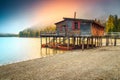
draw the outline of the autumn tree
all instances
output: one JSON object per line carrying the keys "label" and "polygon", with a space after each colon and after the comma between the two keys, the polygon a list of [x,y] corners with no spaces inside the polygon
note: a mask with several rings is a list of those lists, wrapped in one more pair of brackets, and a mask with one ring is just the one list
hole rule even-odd
{"label": "autumn tree", "polygon": [[110,15],[107,22],[106,23],[106,32],[111,32],[113,30],[114,24],[114,16]]}

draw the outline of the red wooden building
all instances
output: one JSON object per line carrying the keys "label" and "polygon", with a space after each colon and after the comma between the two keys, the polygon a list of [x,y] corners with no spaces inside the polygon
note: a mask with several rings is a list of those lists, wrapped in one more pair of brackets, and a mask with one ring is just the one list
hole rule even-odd
{"label": "red wooden building", "polygon": [[84,36],[103,36],[104,34],[104,26],[97,22],[93,20],[83,19],[69,18],[63,18],[63,20],[59,22],[55,23],[56,27],[57,33],[61,33],[70,32],[73,34],[74,32],[74,34],[78,34]]}

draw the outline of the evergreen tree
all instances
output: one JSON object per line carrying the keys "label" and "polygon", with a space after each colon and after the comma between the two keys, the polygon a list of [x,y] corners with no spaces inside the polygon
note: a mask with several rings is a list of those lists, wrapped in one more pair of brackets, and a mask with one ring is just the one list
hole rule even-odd
{"label": "evergreen tree", "polygon": [[116,14],[114,17],[114,25],[113,32],[118,32],[118,18]]}
{"label": "evergreen tree", "polygon": [[118,19],[118,32],[120,32],[120,19]]}
{"label": "evergreen tree", "polygon": [[107,22],[106,23],[106,32],[112,32],[113,31],[114,23],[114,16],[110,15]]}

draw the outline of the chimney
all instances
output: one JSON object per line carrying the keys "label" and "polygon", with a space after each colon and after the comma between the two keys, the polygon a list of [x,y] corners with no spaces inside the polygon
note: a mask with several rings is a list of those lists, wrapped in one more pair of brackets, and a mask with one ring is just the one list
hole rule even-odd
{"label": "chimney", "polygon": [[76,19],[76,12],[74,12],[74,19]]}

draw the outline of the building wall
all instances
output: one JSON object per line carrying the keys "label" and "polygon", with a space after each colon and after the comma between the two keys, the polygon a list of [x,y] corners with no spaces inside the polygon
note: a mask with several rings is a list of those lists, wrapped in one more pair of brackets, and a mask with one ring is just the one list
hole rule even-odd
{"label": "building wall", "polygon": [[[65,21],[64,21],[60,23],[59,22],[56,26],[57,28],[57,32],[62,33],[66,32],[64,31],[67,30],[65,31],[70,31],[72,35],[73,33],[76,34],[80,34],[84,36],[103,36],[104,34],[104,28],[96,24],[85,22],[75,21],[71,20],[67,20]],[[77,22],[78,24],[78,29],[75,29],[75,24],[73,23]],[[66,28],[64,26],[65,24]]]}
{"label": "building wall", "polygon": [[96,24],[92,24],[92,35],[95,36],[103,36],[104,34],[104,28]]}
{"label": "building wall", "polygon": [[65,28],[62,26],[66,25],[66,21],[64,22],[58,23],[56,26],[57,33],[58,32],[65,32]]}

